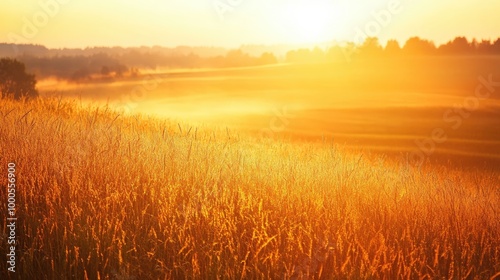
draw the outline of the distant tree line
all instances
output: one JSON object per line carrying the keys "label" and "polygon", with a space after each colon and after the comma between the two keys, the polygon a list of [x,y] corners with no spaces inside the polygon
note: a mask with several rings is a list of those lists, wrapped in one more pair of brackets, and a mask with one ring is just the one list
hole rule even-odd
{"label": "distant tree line", "polygon": [[26,44],[20,44],[0,43],[0,57],[10,57],[12,58],[24,55],[30,55],[40,57],[69,56],[89,56],[97,54],[106,54],[112,57],[116,57],[126,55],[132,52],[141,53],[149,53],[160,54],[166,56],[194,53],[202,57],[211,57],[227,54],[227,49],[216,47],[200,47],[180,46],[173,48],[157,46],[148,47],[144,46],[138,47],[97,47],[49,49],[42,45]]}
{"label": "distant tree line", "polygon": [[377,37],[369,37],[361,44],[347,43],[342,45],[338,44],[328,48],[301,48],[282,53],[283,57],[278,59],[272,51],[262,52],[265,48],[261,46],[246,47],[244,52],[242,49],[233,50],[211,47],[192,47],[182,46],[174,48],[154,47],[123,48],[119,47],[98,47],[82,49],[51,49],[38,45],[24,45],[0,44],[0,56],[15,58],[26,65],[26,68],[40,78],[52,77],[74,81],[84,81],[94,79],[110,79],[138,75],[141,69],[176,68],[209,68],[242,67],[274,64],[278,62],[299,63],[343,62],[353,58],[364,58],[421,56],[494,55],[500,55],[500,38],[495,40],[469,41],[464,37],[458,37],[444,44],[437,46],[431,41],[415,37],[408,39],[401,47],[397,40],[389,40],[385,46],[381,45]]}
{"label": "distant tree line", "polygon": [[390,55],[404,54],[411,55],[500,55],[500,38],[493,42],[489,40],[483,40],[479,42],[475,39],[469,42],[465,37],[457,37],[453,40],[439,46],[436,46],[433,42],[417,37],[412,37],[406,41],[403,47],[399,47],[398,41],[393,40],[389,40],[384,50],[380,45],[377,38],[368,38],[361,48],[361,51],[374,52],[384,52]]}
{"label": "distant tree line", "polygon": [[93,76],[106,77],[121,77],[130,70],[129,68],[117,60],[103,54],[96,54],[88,57],[79,55],[80,56],[67,56],[41,57],[26,55],[21,56],[17,58],[24,63],[31,72],[35,73],[37,77],[42,78],[53,77],[75,81],[79,81],[91,79]]}
{"label": "distant tree line", "polygon": [[130,50],[121,54],[112,55],[104,52],[87,55],[72,55],[36,56],[37,55],[26,54],[16,57],[19,61],[23,62],[30,71],[36,74],[37,77],[44,78],[52,77],[72,81],[86,81],[94,79],[109,79],[138,75],[141,69],[174,68],[213,68],[236,67],[254,66],[270,64],[274,64],[278,62],[277,58],[271,53],[264,53],[257,57],[247,54],[240,50],[232,50],[223,55],[219,55],[211,57],[205,57],[192,53],[187,54],[178,52],[174,53],[146,52],[141,52],[137,50]]}
{"label": "distant tree line", "polygon": [[391,57],[403,56],[434,56],[439,55],[444,56],[471,55],[500,55],[500,38],[494,41],[486,40],[479,41],[475,40],[469,41],[464,37],[458,37],[453,40],[439,46],[437,46],[431,41],[415,37],[408,39],[402,47],[396,40],[389,40],[384,48],[376,37],[368,37],[360,46],[353,43],[348,43],[342,46],[337,45],[325,50],[319,48],[309,49],[302,49],[289,51],[286,55],[285,62],[310,62],[333,61],[339,61],[346,60],[346,55],[350,58]]}

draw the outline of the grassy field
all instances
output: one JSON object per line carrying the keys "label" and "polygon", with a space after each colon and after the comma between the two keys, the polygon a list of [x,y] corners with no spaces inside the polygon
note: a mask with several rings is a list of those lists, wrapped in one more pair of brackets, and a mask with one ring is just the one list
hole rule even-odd
{"label": "grassy field", "polygon": [[[122,115],[106,107],[82,107],[76,102],[43,98],[28,104],[0,99],[0,181],[7,182],[7,163],[16,162],[16,183],[18,272],[9,274],[2,268],[0,279],[339,279],[492,279],[500,273],[500,173],[494,170],[426,164],[417,168],[404,162],[349,150],[327,140],[315,143],[253,137],[230,129],[201,127],[138,115]],[[2,241],[0,262],[6,264],[7,243]],[[0,213],[7,213],[7,203],[1,202]],[[0,197],[7,198],[7,188],[2,185]],[[6,232],[6,223],[1,223],[0,232]]]}
{"label": "grassy field", "polygon": [[[446,57],[385,59],[344,63],[293,65],[281,65],[228,69],[211,69],[158,71],[148,75],[112,82],[99,82],[76,84],[42,84],[42,92],[86,98],[128,109],[133,112],[153,115],[179,122],[195,123],[201,125],[212,124],[258,135],[264,134],[273,138],[312,142],[326,138],[350,147],[401,158],[406,153],[418,151],[416,140],[429,138],[434,128],[442,129],[448,138],[444,143],[437,143],[435,149],[427,158],[431,161],[465,162],[475,166],[500,167],[500,87],[496,87],[487,98],[475,100],[475,90],[480,83],[479,76],[487,79],[491,75],[493,81],[500,81],[500,57]],[[471,111],[466,108],[476,100],[478,107]]]}

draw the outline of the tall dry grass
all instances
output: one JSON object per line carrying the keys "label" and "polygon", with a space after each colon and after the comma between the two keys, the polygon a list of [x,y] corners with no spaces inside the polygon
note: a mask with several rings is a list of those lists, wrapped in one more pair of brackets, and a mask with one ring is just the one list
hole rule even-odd
{"label": "tall dry grass", "polygon": [[[74,102],[40,99],[30,104],[0,100],[0,180],[5,183],[7,162],[13,161],[17,164],[18,194],[18,272],[9,274],[2,268],[1,279],[341,279],[488,279],[500,271],[500,186],[498,173],[460,170],[425,168],[419,171],[403,164],[390,164],[381,159],[365,158],[327,143],[301,144],[251,138],[224,130],[196,129],[142,116],[123,116],[105,107],[83,108]],[[2,241],[0,259],[5,266],[7,243]],[[7,187],[2,182],[1,197],[6,198]],[[1,202],[0,212],[6,213],[6,203]],[[7,232],[3,218],[0,231]]]}

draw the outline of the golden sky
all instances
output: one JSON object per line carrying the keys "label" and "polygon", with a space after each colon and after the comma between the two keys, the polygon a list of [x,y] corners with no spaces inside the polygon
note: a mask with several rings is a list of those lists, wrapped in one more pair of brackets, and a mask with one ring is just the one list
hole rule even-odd
{"label": "golden sky", "polygon": [[2,0],[0,4],[0,42],[12,42],[41,44],[51,47],[124,46],[153,46],[202,45],[235,47],[246,44],[308,43],[322,41],[359,41],[364,35],[376,35],[383,42],[394,37],[402,42],[415,35],[441,43],[458,36],[492,39],[500,37],[500,0],[473,1],[469,0],[363,0],[176,0]]}

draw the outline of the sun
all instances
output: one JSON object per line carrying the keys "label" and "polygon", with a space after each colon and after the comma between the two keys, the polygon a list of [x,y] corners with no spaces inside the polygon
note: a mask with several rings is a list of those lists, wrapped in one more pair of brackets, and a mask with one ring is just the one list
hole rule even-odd
{"label": "sun", "polygon": [[280,23],[286,40],[292,43],[315,43],[333,40],[339,29],[341,29],[341,16],[334,6],[333,1],[307,1],[300,0],[289,2],[280,12],[277,19]]}

